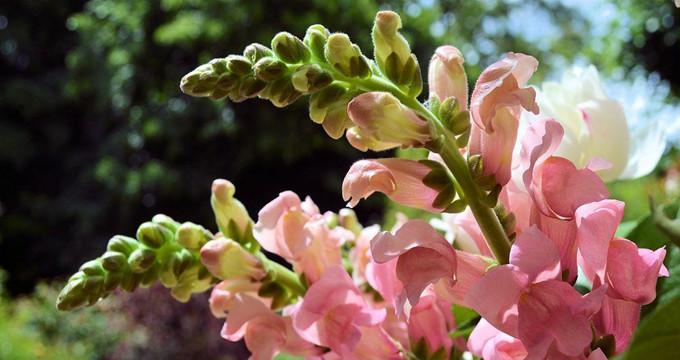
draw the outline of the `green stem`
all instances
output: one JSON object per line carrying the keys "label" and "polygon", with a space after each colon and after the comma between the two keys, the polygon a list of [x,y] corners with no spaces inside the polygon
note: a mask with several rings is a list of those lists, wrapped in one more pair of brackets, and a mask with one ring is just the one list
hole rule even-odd
{"label": "green stem", "polygon": [[298,275],[280,264],[273,261],[263,256],[262,256],[265,267],[271,274],[272,279],[295,294],[303,297],[307,289],[300,280]]}
{"label": "green stem", "polygon": [[379,76],[375,75],[367,79],[356,79],[344,77],[329,66],[329,71],[333,72],[336,79],[350,83],[363,90],[370,91],[386,91],[391,93],[405,105],[417,112],[435,125],[437,135],[444,136],[444,141],[439,153],[459,184],[460,189],[474,216],[491,250],[499,263],[504,264],[509,262],[510,241],[493,209],[488,207],[481,202],[481,197],[486,195],[478,187],[469,171],[466,160],[460,153],[457,146],[456,140],[432,112],[416,99],[407,95],[392,83]]}

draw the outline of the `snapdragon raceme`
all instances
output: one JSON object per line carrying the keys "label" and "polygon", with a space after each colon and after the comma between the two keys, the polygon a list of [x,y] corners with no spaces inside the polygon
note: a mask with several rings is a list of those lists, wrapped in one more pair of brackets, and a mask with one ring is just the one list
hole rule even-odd
{"label": "snapdragon raceme", "polygon": [[[287,190],[261,209],[255,222],[235,196],[235,185],[221,178],[213,183],[211,201],[218,231],[214,234],[197,224],[177,222],[161,214],[139,227],[137,238],[113,237],[102,257],[84,264],[61,292],[57,305],[62,311],[92,304],[119,288],[130,292],[159,280],[180,301],[212,287],[209,307],[216,317],[226,318],[221,335],[230,342],[244,339],[254,359],[269,359],[281,352],[313,359],[459,359],[465,351],[486,359],[603,359],[626,350],[643,306],[654,300],[657,277],[669,275],[663,264],[666,249],[639,249],[634,242],[614,236],[625,204],[611,199],[597,171],[608,165],[597,159],[578,166],[558,154],[565,130],[557,121],[540,118],[521,125],[523,111],[539,112],[534,89],[526,85],[539,62],[529,55],[510,53],[483,71],[469,97],[463,54],[453,46],[438,47],[428,66],[429,100],[425,105],[417,99],[424,87],[418,61],[400,32],[401,18],[391,11],[378,12],[373,30],[374,59],[370,61],[345,33],[331,33],[321,25],[311,25],[302,40],[286,32],[275,35],[270,47],[252,43],[241,54],[215,59],[184,76],[180,88],[189,95],[238,101],[259,96],[283,108],[304,95],[310,95],[310,117],[336,140],[344,135],[351,146],[363,151],[379,151],[400,147],[421,147],[431,151],[427,159],[416,160],[385,158],[359,160],[347,171],[341,194],[351,208],[375,192],[382,192],[393,201],[442,216],[436,228],[422,220],[401,218],[389,232],[376,225],[364,227],[351,209],[323,212],[310,200]],[[573,286],[579,271],[592,285],[583,295]],[[290,267],[270,260],[263,250],[280,256]],[[520,125],[527,129],[517,141]]]}

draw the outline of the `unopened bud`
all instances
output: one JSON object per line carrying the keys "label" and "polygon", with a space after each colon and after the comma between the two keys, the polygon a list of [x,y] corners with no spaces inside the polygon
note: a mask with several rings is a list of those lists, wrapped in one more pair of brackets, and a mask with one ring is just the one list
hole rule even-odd
{"label": "unopened bud", "polygon": [[438,115],[445,127],[456,135],[460,135],[467,131],[470,127],[470,119],[468,111],[461,111],[460,104],[456,98],[452,97],[447,97],[442,103],[439,108]]}
{"label": "unopened bud", "polygon": [[218,58],[211,60],[208,64],[212,67],[212,71],[216,74],[220,75],[228,71],[227,64],[227,59],[223,58]]}
{"label": "unopened bud", "polygon": [[273,55],[272,51],[268,48],[258,43],[252,43],[245,48],[243,55],[250,60],[251,63],[255,63],[261,59],[265,57]]}
{"label": "unopened bud", "polygon": [[271,46],[277,57],[286,63],[291,64],[295,64],[308,61],[311,55],[309,50],[301,40],[295,36],[287,32],[280,32],[273,38]]}
{"label": "unopened bud", "polygon": [[121,253],[127,256],[128,255],[138,248],[139,245],[136,239],[120,235],[116,235],[110,239],[107,245],[107,250]]}
{"label": "unopened bud", "polygon": [[267,85],[267,83],[259,79],[258,79],[251,75],[249,75],[242,79],[242,81],[239,87],[239,93],[248,98],[255,96],[263,90],[264,90]]}
{"label": "unopened bud", "polygon": [[411,109],[405,106],[391,93],[383,92],[367,92],[356,97],[348,104],[347,111],[352,122],[376,140],[386,143],[397,144],[401,146],[421,146],[430,140],[430,133],[427,122],[423,120]]}
{"label": "unopened bud", "polygon": [[260,95],[268,99],[277,107],[284,107],[289,105],[299,98],[302,94],[295,89],[289,78],[284,77],[271,83]]}
{"label": "unopened bud", "polygon": [[357,236],[360,234],[363,227],[359,221],[357,217],[355,212],[351,209],[347,208],[344,208],[339,211],[339,225],[344,228],[349,230]]}
{"label": "unopened bud", "polygon": [[450,97],[456,98],[461,109],[467,110],[468,90],[467,78],[463,66],[464,60],[461,52],[456,48],[452,46],[442,46],[437,48],[433,56],[430,61],[428,73],[429,92],[431,96],[436,96],[441,102]]}
{"label": "unopened bud", "polygon": [[402,27],[401,19],[397,13],[390,11],[381,11],[376,14],[374,25],[372,32],[375,54],[375,58],[382,70],[384,71],[383,65],[390,54],[395,54],[400,64],[405,64],[410,57],[411,51],[408,43],[398,30]]}
{"label": "unopened bud", "polygon": [[295,89],[300,92],[303,93],[315,92],[327,86],[334,81],[331,75],[316,64],[310,64],[308,65],[304,65],[297,69],[292,76],[292,83]]}
{"label": "unopened bud", "polygon": [[370,133],[364,130],[357,126],[353,126],[348,129],[345,134],[348,142],[355,148],[366,153],[369,149],[376,152],[391,149],[399,146],[400,144],[383,142],[377,139]]}
{"label": "unopened bud", "polygon": [[199,225],[189,222],[184,222],[178,229],[176,235],[176,242],[186,249],[191,250],[198,250],[212,237],[209,231]]}
{"label": "unopened bud", "polygon": [[284,76],[287,70],[287,65],[281,61],[273,57],[264,57],[255,63],[254,68],[254,73],[257,78],[263,81],[268,82],[272,82],[279,79]]}
{"label": "unopened bud", "polygon": [[333,67],[344,75],[350,77],[356,77],[365,78],[371,75],[371,70],[368,61],[361,53],[359,47],[352,43],[347,35],[342,33],[336,33],[329,36],[326,45],[324,54],[326,59]]}
{"label": "unopened bud", "polygon": [[136,236],[139,241],[143,244],[151,248],[158,248],[162,246],[166,243],[172,241],[175,235],[169,230],[163,226],[152,222],[145,222],[138,228]]}
{"label": "unopened bud", "polygon": [[[242,237],[243,233],[252,223],[246,209],[241,202],[234,198],[235,187],[230,181],[222,179],[213,180],[212,187],[211,203],[219,229],[226,236],[238,240]],[[234,234],[230,229],[230,222],[235,223],[231,227],[235,226],[238,233]]]}
{"label": "unopened bud", "polygon": [[244,76],[252,73],[252,64],[249,59],[244,56],[236,55],[230,55],[226,58],[227,62],[227,66],[229,71],[239,76]]}
{"label": "unopened bud", "polygon": [[162,214],[153,215],[152,222],[161,225],[170,231],[170,232],[175,233],[180,224],[169,216]]}
{"label": "unopened bud", "polygon": [[325,60],[324,51],[325,44],[327,40],[331,33],[322,25],[316,24],[309,27],[303,40],[311,52],[314,57],[319,60]]}
{"label": "unopened bud", "polygon": [[136,250],[132,253],[128,259],[128,263],[132,272],[137,273],[141,273],[149,269],[153,265],[156,258],[156,255],[154,251],[149,249],[141,248]]}
{"label": "unopened bud", "polygon": [[117,272],[121,270],[127,266],[127,260],[126,256],[119,252],[107,251],[101,258],[102,267],[106,270],[110,272]]}
{"label": "unopened bud", "polygon": [[94,276],[103,275],[104,271],[99,260],[91,260],[81,265],[80,269],[78,270],[89,276]]}
{"label": "unopened bud", "polygon": [[83,291],[85,280],[84,276],[79,276],[77,272],[69,280],[58,296],[57,301],[57,309],[64,311],[71,310],[79,307],[87,303],[87,296]]}
{"label": "unopened bud", "polygon": [[236,74],[230,73],[225,73],[220,76],[215,86],[215,90],[219,90],[223,93],[228,93],[238,85],[238,78]]}
{"label": "unopened bud", "polygon": [[180,277],[186,270],[190,268],[194,261],[193,255],[187,249],[182,249],[182,250],[174,254],[172,260],[171,258],[172,270],[176,277]]}
{"label": "unopened bud", "polygon": [[212,240],[205,244],[200,252],[202,262],[209,271],[216,277],[222,279],[235,279],[239,278],[259,280],[266,276],[266,272],[263,265],[260,260],[251,253],[246,250],[238,243],[230,239],[220,238],[221,239]]}

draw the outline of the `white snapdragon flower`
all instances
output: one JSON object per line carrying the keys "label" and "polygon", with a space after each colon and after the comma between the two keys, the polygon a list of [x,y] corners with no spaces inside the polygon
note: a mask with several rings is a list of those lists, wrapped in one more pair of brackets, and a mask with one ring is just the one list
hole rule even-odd
{"label": "white snapdragon flower", "polygon": [[538,118],[552,118],[560,122],[564,128],[564,139],[554,154],[569,159],[579,168],[586,167],[591,160],[599,158],[611,163],[611,167],[597,171],[604,181],[612,181],[618,179],[634,178],[646,175],[654,169],[666,147],[666,139],[659,126],[652,121],[648,121],[646,126],[633,126],[633,121],[620,102],[607,96],[602,87],[597,70],[592,66],[586,68],[573,68],[563,75],[561,82],[545,82],[537,92],[537,101],[540,107]]}

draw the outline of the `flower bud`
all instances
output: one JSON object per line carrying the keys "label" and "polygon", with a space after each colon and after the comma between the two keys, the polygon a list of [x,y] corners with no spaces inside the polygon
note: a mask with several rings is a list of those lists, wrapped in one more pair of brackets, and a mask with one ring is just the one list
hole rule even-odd
{"label": "flower bud", "polygon": [[357,236],[359,236],[363,227],[359,221],[357,217],[355,212],[351,209],[347,208],[344,208],[339,211],[339,225],[344,228],[349,230]]}
{"label": "flower bud", "polygon": [[471,126],[469,112],[467,111],[460,111],[461,105],[455,97],[448,97],[443,101],[439,107],[438,116],[441,120],[447,129],[456,135],[462,134],[469,130]]}
{"label": "flower bud", "polygon": [[271,46],[277,57],[286,63],[290,64],[294,64],[308,61],[310,57],[310,52],[302,41],[302,40],[287,32],[280,32],[273,38]]}
{"label": "flower bud", "polygon": [[185,248],[189,250],[199,250],[206,242],[212,238],[211,233],[201,226],[190,222],[184,222],[178,229],[176,235],[176,242]]}
{"label": "flower bud", "polygon": [[128,263],[133,273],[141,273],[149,269],[154,263],[156,259],[156,255],[154,251],[149,249],[141,248],[136,250],[132,253],[128,259]]}
{"label": "flower bud", "polygon": [[167,215],[161,214],[153,215],[152,222],[161,225],[167,229],[172,233],[175,233],[180,224]]}
{"label": "flower bud", "polygon": [[182,250],[174,254],[170,262],[172,266],[172,271],[177,278],[181,277],[184,272],[192,266],[194,262],[194,258],[192,254],[187,249],[182,249]]}
{"label": "flower bud", "polygon": [[252,43],[245,48],[243,55],[250,60],[251,63],[255,63],[265,57],[273,56],[273,52],[268,48],[258,43]]}
{"label": "flower bud", "polygon": [[258,96],[268,99],[275,106],[281,108],[289,105],[299,98],[302,94],[296,90],[288,77],[283,77],[268,85],[266,89]]}
{"label": "flower bud", "polygon": [[[181,90],[185,93],[192,96],[202,97],[209,96],[213,91],[219,77],[214,71],[212,64],[205,64],[198,67],[183,77],[180,83]],[[220,69],[219,63],[216,68]]]}
{"label": "flower bud", "polygon": [[303,93],[315,92],[327,86],[334,81],[331,75],[316,64],[310,64],[308,65],[304,65],[297,69],[292,76],[292,83],[295,89],[300,92]]}
{"label": "flower bud", "polygon": [[101,262],[98,260],[92,260],[83,264],[79,269],[79,271],[80,271],[87,275],[92,276],[97,276],[105,274],[101,266]]}
{"label": "flower bud", "polygon": [[57,299],[57,307],[59,310],[66,311],[74,309],[83,305],[87,302],[87,296],[83,290],[85,281],[86,281],[84,277],[79,275],[80,273],[76,273],[71,277],[66,285],[60,293]]}
{"label": "flower bud", "polygon": [[246,98],[249,98],[255,96],[263,90],[264,90],[267,85],[263,80],[258,79],[251,75],[250,75],[243,78],[241,83],[239,87],[239,93]]}
{"label": "flower bud", "polygon": [[254,73],[257,78],[263,81],[268,82],[272,82],[279,79],[284,76],[287,70],[287,65],[279,60],[273,57],[264,57],[257,61],[254,66]]}
{"label": "flower bud", "polygon": [[309,48],[313,57],[319,60],[325,60],[324,52],[324,48],[327,40],[331,33],[322,25],[316,24],[309,27],[303,40],[304,44]]}
{"label": "flower bud", "polygon": [[345,135],[348,141],[352,146],[358,150],[365,152],[369,150],[378,152],[394,148],[399,146],[399,144],[393,143],[382,142],[377,139],[371,134],[363,130],[357,126],[353,126],[348,129]]}
{"label": "flower bud", "polygon": [[221,179],[216,179],[212,185],[212,190],[211,203],[219,229],[226,236],[236,240],[240,240],[246,230],[252,223],[247,211],[241,202],[234,198],[235,188],[233,184],[227,180]]}
{"label": "flower bud", "polygon": [[345,76],[365,78],[371,75],[371,71],[367,59],[361,53],[359,47],[352,43],[347,35],[342,33],[336,33],[329,36],[324,53],[326,60],[334,67]]}
{"label": "flower bud", "polygon": [[108,251],[101,257],[102,267],[109,272],[117,272],[125,268],[127,264],[127,259],[125,255],[118,252]]}
{"label": "flower bud", "polygon": [[107,250],[109,251],[118,252],[123,254],[127,256],[128,255],[138,248],[139,244],[135,239],[128,237],[120,235],[116,235],[110,239],[107,245]]}
{"label": "flower bud", "polygon": [[218,58],[211,60],[209,63],[214,73],[219,75],[227,72],[228,71],[227,64],[227,59],[223,58]]}
{"label": "flower bud", "polygon": [[429,64],[428,79],[430,95],[435,96],[442,102],[449,97],[454,97],[462,110],[467,110],[468,94],[468,87],[466,74],[463,66],[464,60],[460,51],[456,48],[452,46],[442,46],[437,48]]}
{"label": "flower bud", "polygon": [[381,142],[395,144],[403,146],[419,146],[429,141],[430,137],[427,122],[419,118],[413,110],[402,105],[396,97],[386,92],[368,92],[355,97],[348,105],[347,110],[350,118],[364,133]]}
{"label": "flower bud", "polygon": [[141,224],[137,231],[137,239],[143,244],[151,248],[158,248],[162,246],[166,243],[174,239],[174,235],[171,231],[160,225],[152,222],[148,222]]}
{"label": "flower bud", "polygon": [[200,252],[202,262],[209,271],[216,277],[223,279],[240,279],[238,278],[260,280],[267,274],[260,260],[236,242],[230,239],[220,238],[221,239],[212,240],[205,244]]}
{"label": "flower bud", "polygon": [[229,71],[239,76],[247,75],[252,73],[252,64],[249,59],[244,56],[236,55],[229,55],[226,59]]}
{"label": "flower bud", "polygon": [[317,93],[313,94],[310,99],[309,111],[311,119],[316,123],[322,124],[324,129],[331,138],[335,139],[339,139],[344,133],[346,129],[352,125],[352,123],[347,114],[346,108],[350,97],[346,90],[342,85],[336,84],[332,84]]}
{"label": "flower bud", "polygon": [[374,56],[381,70],[385,71],[385,64],[388,57],[394,53],[399,63],[403,65],[407,62],[411,55],[411,51],[408,43],[402,35],[398,32],[402,25],[400,17],[397,13],[390,11],[379,11],[376,16],[372,33],[375,52]]}

